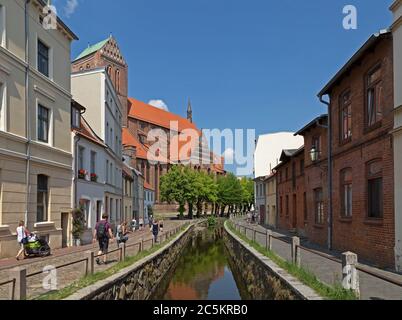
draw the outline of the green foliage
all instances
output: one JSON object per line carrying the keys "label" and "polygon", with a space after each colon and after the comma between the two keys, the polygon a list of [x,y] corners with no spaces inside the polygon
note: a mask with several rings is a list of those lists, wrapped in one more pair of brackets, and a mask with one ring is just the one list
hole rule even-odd
{"label": "green foliage", "polygon": [[212,216],[208,217],[208,221],[207,219],[208,225],[209,227],[213,227],[217,225],[217,221],[216,217]]}
{"label": "green foliage", "polygon": [[84,213],[82,208],[77,208],[73,210],[72,215],[73,219],[72,224],[72,234],[75,240],[80,239],[85,230],[85,228],[86,222]]}
{"label": "green foliage", "polygon": [[220,176],[216,178],[214,176],[201,171],[197,171],[188,166],[176,165],[171,168],[168,173],[161,178],[160,189],[162,201],[170,203],[174,202],[178,204],[180,216],[183,217],[186,204],[188,205],[190,219],[192,215],[193,208],[196,207],[198,217],[202,212],[203,204],[209,204],[218,205],[223,209],[229,205],[232,209],[236,206],[249,206],[253,203],[254,197],[254,189],[252,180],[247,178],[239,180],[232,172],[225,176]]}
{"label": "green foliage", "polygon": [[231,222],[226,221],[226,226],[241,239],[251,245],[256,250],[270,259],[280,267],[282,268],[298,279],[304,284],[310,287],[315,291],[321,296],[327,299],[332,300],[357,300],[356,295],[352,291],[344,289],[342,286],[338,285],[333,286],[329,286],[321,282],[312,272],[287,261],[283,259],[277,255],[272,251],[267,250],[265,247],[261,246],[258,242],[248,239],[244,234],[240,233],[236,230]]}

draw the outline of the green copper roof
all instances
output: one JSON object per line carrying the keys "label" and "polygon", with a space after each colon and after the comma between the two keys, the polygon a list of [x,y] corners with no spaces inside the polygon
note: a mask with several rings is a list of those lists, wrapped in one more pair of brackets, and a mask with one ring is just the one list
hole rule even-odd
{"label": "green copper roof", "polygon": [[99,50],[108,42],[110,38],[109,38],[105,40],[104,40],[85,49],[74,61],[78,60],[95,52]]}

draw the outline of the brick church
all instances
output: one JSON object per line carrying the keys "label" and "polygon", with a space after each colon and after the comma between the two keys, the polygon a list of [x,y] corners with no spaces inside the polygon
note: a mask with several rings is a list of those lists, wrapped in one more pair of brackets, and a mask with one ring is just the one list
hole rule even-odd
{"label": "brick church", "polygon": [[[123,117],[122,121],[123,129],[122,137],[123,151],[132,155],[132,166],[139,170],[144,176],[146,186],[155,192],[155,211],[166,210],[166,205],[161,203],[160,198],[159,185],[160,179],[169,169],[174,164],[181,163],[192,166],[195,170],[202,170],[215,175],[222,175],[226,173],[224,169],[223,158],[216,156],[210,151],[202,134],[193,121],[191,101],[188,102],[186,118],[158,108],[128,96],[128,65],[123,56],[115,39],[111,35],[109,38],[85,49],[72,63],[72,72],[86,71],[101,68],[106,69],[121,102]],[[150,130],[161,134],[149,142]],[[155,143],[165,146],[155,151]],[[194,137],[186,137],[192,134]]]}

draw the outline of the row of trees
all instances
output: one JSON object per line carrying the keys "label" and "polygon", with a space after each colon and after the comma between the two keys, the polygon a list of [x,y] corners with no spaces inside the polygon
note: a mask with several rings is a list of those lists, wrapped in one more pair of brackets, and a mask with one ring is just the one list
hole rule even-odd
{"label": "row of trees", "polygon": [[240,180],[234,175],[230,173],[225,176],[221,176],[215,177],[204,172],[195,170],[187,166],[177,165],[171,168],[168,173],[161,178],[160,190],[162,201],[178,204],[180,216],[183,217],[187,206],[189,218],[192,218],[195,213],[198,217],[205,213],[211,212],[212,214],[224,216],[237,212],[246,212],[251,210],[254,200],[254,192],[253,181],[247,177]]}

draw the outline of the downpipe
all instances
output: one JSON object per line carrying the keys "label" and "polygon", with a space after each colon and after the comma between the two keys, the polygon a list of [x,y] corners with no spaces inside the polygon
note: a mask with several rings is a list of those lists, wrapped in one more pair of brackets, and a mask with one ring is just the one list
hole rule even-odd
{"label": "downpipe", "polygon": [[332,178],[333,174],[332,161],[332,121],[331,110],[330,105],[331,105],[330,101],[325,101],[322,95],[319,96],[319,101],[327,106],[328,112],[328,129],[327,133],[328,139],[328,156],[327,154],[328,162],[328,173],[327,171],[328,179],[328,221],[327,219],[328,225],[328,241],[327,245],[329,250],[332,250],[333,246],[333,204],[332,197],[333,189]]}

